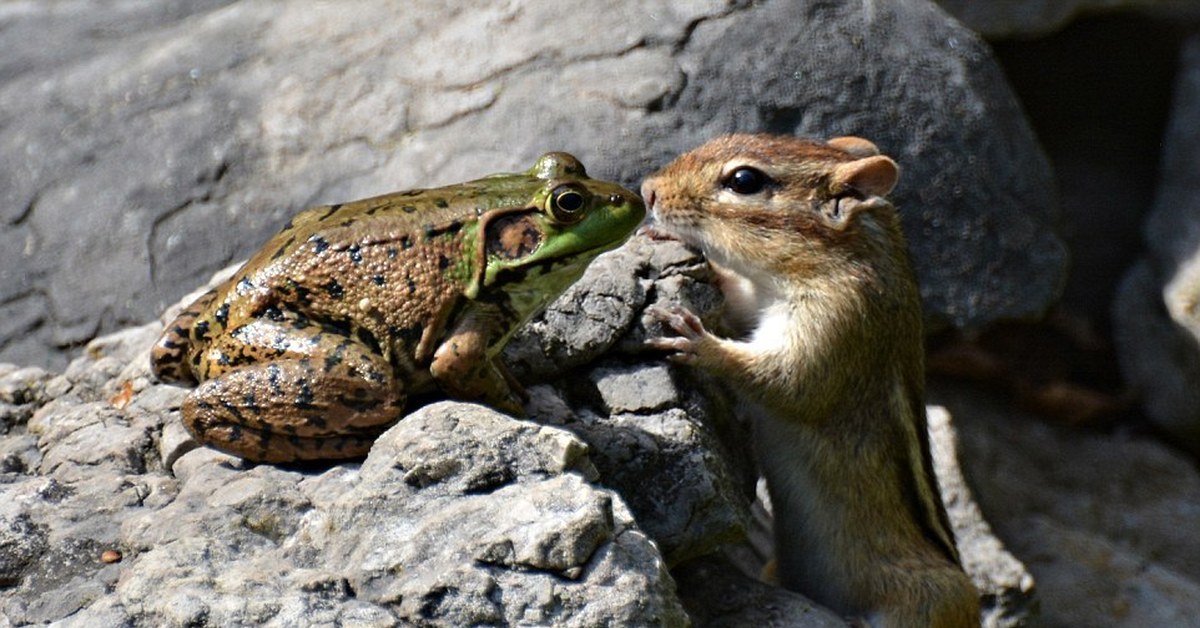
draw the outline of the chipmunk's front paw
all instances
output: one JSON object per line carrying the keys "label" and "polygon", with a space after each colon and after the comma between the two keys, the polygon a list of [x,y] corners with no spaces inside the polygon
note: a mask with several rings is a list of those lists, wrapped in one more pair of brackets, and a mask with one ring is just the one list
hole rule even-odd
{"label": "chipmunk's front paw", "polygon": [[690,311],[680,306],[661,307],[653,306],[646,311],[652,318],[664,324],[680,335],[676,337],[659,337],[647,339],[646,345],[653,348],[670,352],[667,358],[677,363],[694,364],[698,360],[704,344],[715,339],[705,328],[700,318]]}

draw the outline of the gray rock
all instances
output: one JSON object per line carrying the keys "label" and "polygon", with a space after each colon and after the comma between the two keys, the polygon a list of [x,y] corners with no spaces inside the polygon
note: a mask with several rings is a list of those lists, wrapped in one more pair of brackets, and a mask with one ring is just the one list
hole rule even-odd
{"label": "gray rock", "polygon": [[[770,620],[825,626],[829,616],[799,596],[757,583],[710,554],[746,536],[756,477],[745,431],[720,383],[665,363],[640,345],[648,333],[641,311],[650,303],[685,301],[710,318],[720,303],[704,263],[677,243],[637,238],[590,272],[525,333],[530,347],[548,347],[572,361],[548,372],[529,359],[521,363],[531,400],[526,410],[535,422],[517,421],[476,405],[448,402],[425,406],[382,435],[364,463],[291,468],[252,464],[191,443],[175,418],[183,391],[149,380],[146,359],[157,325],[137,328],[98,339],[62,375],[7,369],[0,376],[6,400],[31,400],[32,416],[0,441],[17,462],[0,479],[2,546],[0,612],[9,624],[59,621],[66,625],[361,623],[365,625],[464,625],[486,623],[587,626],[610,622],[626,625],[734,624]],[[1011,581],[1002,546],[996,541],[975,543],[986,582],[999,583],[998,598]],[[607,302],[589,336],[563,330],[581,327],[572,307]],[[669,568],[690,583],[699,575],[708,584],[679,592]],[[731,589],[738,593],[715,607],[703,599]],[[954,499],[970,511],[970,494],[960,487]],[[123,554],[116,564],[99,560],[106,549]]]}
{"label": "gray rock", "polygon": [[0,290],[0,359],[64,365],[64,347],[113,330],[125,321],[150,319],[211,272],[248,254],[293,213],[307,206],[525,167],[549,148],[574,151],[594,174],[635,186],[647,172],[718,133],[736,130],[869,137],[900,161],[905,173],[896,194],[918,266],[930,321],[965,326],[1041,313],[1056,295],[1064,268],[1047,165],[985,44],[926,0],[875,3],[656,1],[623,5],[368,1],[353,11],[302,2],[167,1],[145,6],[17,4],[0,15],[9,54],[0,64]]}
{"label": "gray rock", "polygon": [[673,571],[679,586],[681,599],[696,625],[708,628],[737,628],[751,626],[758,628],[785,628],[799,626],[815,628],[840,628],[847,625],[845,619],[799,595],[778,587],[768,585],[743,573],[730,561],[719,555],[710,555],[687,562]]}
{"label": "gray rock", "polygon": [[1160,443],[1141,437],[1060,429],[1013,410],[1008,401],[980,391],[941,382],[931,386],[932,398],[952,411],[961,441],[963,471],[992,527],[1036,579],[1042,621],[1047,625],[1081,626],[1191,625],[1196,615],[1196,593],[1200,578],[1200,539],[1192,532],[1200,526],[1200,474],[1191,460]]}
{"label": "gray rock", "polygon": [[[322,551],[314,563],[343,572],[359,600],[394,605],[401,620],[456,625],[487,623],[584,624],[605,614],[619,625],[680,625],[685,619],[672,594],[674,586],[649,539],[635,528],[632,517],[615,494],[592,486],[584,479],[595,474],[582,443],[565,431],[516,421],[481,407],[458,404],[439,404],[422,409],[382,435],[363,465],[356,485],[333,504],[325,520],[311,519],[305,531]],[[372,528],[371,535],[329,534],[333,531]]]}
{"label": "gray rock", "polygon": [[950,413],[942,406],[927,406],[927,413],[931,452],[942,495],[955,536],[964,569],[971,577],[983,597],[983,625],[992,628],[1025,626],[1037,613],[1038,605],[1034,580],[1024,565],[1006,549],[984,518],[959,464],[961,448],[958,434],[952,425]]}
{"label": "gray rock", "polygon": [[1200,211],[1200,155],[1196,146],[1200,139],[1200,37],[1193,37],[1185,47],[1164,151],[1158,192],[1144,234],[1150,257],[1130,270],[1122,282],[1113,308],[1114,334],[1124,376],[1140,395],[1147,415],[1156,425],[1193,453],[1200,453],[1200,306]]}

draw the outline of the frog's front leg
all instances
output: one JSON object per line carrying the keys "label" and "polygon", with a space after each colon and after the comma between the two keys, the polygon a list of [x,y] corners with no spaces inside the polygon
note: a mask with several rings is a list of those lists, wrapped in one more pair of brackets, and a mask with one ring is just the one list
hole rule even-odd
{"label": "frog's front leg", "polygon": [[430,372],[442,390],[455,399],[474,401],[480,401],[506,413],[518,416],[524,415],[525,391],[499,360],[489,356],[489,347],[498,335],[505,333],[499,316],[487,310],[481,309],[465,315],[436,349],[430,367]]}
{"label": "frog's front leg", "polygon": [[181,409],[184,424],[197,440],[212,447],[253,461],[277,462],[361,457],[367,453],[376,437],[401,416],[406,395],[387,361],[372,347],[344,333],[307,321],[280,321],[256,320],[214,340],[205,353],[207,379],[186,397]]}

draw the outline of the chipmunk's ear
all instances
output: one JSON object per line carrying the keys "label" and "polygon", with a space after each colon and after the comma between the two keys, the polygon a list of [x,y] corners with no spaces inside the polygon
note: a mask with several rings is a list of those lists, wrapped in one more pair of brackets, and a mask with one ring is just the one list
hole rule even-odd
{"label": "chipmunk's ear", "polygon": [[855,157],[868,157],[881,154],[875,144],[866,139],[854,136],[843,136],[829,139],[826,144],[832,147],[843,151]]}
{"label": "chipmunk's ear", "polygon": [[866,196],[883,196],[892,190],[897,181],[899,173],[897,164],[888,157],[881,155],[874,155],[853,161],[839,164],[833,169],[832,186],[835,191],[852,189]]}

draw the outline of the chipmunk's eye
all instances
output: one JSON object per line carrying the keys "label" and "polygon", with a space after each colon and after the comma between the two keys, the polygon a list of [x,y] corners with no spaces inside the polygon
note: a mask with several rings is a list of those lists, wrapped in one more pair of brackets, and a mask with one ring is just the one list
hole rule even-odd
{"label": "chipmunk's eye", "polygon": [[723,181],[724,186],[737,194],[748,195],[757,193],[763,190],[770,181],[769,177],[761,171],[755,168],[747,166],[741,166],[730,172]]}

